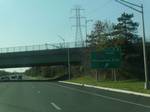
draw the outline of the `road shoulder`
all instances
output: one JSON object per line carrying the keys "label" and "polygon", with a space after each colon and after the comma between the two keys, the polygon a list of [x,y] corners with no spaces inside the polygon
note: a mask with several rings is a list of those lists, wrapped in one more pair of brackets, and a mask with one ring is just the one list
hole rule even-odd
{"label": "road shoulder", "polygon": [[104,87],[98,86],[89,85],[85,84],[77,83],[65,81],[58,81],[61,83],[69,84],[79,86],[84,86],[85,87],[99,89],[109,91],[120,93],[130,94],[133,95],[146,97],[150,98],[150,94],[148,94],[136,92],[125,90],[117,89]]}

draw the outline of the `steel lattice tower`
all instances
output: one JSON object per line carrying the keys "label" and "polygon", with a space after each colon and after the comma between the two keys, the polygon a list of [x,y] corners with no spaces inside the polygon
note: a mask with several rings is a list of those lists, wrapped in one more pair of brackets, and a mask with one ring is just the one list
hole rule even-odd
{"label": "steel lattice tower", "polygon": [[85,9],[81,9],[78,5],[77,7],[71,10],[75,11],[75,17],[70,17],[73,18],[76,20],[75,28],[76,26],[75,37],[75,45],[76,47],[83,44],[82,42],[83,42],[82,30],[81,19],[85,17],[81,17],[81,11]]}

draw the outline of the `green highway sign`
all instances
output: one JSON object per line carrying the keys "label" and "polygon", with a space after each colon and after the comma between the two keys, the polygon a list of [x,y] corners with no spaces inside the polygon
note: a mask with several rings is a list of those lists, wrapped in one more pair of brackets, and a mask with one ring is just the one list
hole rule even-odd
{"label": "green highway sign", "polygon": [[111,68],[119,68],[121,64],[121,52],[120,48],[114,47],[115,48],[111,47],[113,48],[107,48],[101,51],[93,51],[91,54],[91,67],[96,69],[97,68],[104,68],[102,69]]}

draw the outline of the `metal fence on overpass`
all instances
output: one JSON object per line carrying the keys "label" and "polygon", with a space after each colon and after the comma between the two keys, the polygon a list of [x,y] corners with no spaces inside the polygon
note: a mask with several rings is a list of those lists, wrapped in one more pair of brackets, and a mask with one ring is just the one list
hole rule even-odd
{"label": "metal fence on overpass", "polygon": [[78,42],[69,42],[61,43],[51,44],[47,43],[39,45],[35,45],[25,46],[9,47],[5,48],[0,48],[0,53],[7,53],[18,52],[33,51],[48,50],[53,49],[57,49],[70,48],[74,48],[85,47],[86,43],[85,45],[85,41],[82,41]]}

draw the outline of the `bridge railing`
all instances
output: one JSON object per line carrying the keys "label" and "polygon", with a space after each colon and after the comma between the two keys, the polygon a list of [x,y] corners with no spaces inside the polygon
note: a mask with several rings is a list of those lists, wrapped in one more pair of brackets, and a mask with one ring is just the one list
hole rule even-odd
{"label": "bridge railing", "polygon": [[85,41],[80,41],[82,42],[67,42],[61,43],[51,44],[47,43],[39,45],[35,45],[25,46],[9,47],[5,48],[0,48],[0,53],[5,53],[18,52],[33,51],[45,50],[56,49],[72,48],[85,47]]}

